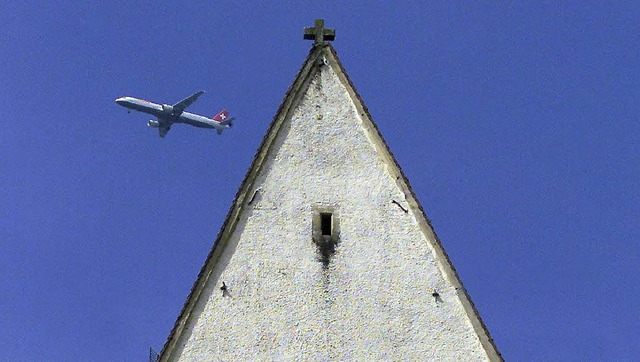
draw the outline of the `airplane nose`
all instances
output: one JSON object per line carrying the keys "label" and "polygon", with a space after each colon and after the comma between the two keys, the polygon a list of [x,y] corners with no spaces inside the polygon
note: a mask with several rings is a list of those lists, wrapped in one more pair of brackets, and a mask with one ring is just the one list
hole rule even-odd
{"label": "airplane nose", "polygon": [[122,97],[117,99],[116,98],[115,102],[120,105],[123,105],[125,102],[125,97]]}

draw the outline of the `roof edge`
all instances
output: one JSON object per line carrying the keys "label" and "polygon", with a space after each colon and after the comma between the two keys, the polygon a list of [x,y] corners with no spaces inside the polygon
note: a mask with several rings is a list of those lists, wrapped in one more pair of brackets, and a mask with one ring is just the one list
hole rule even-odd
{"label": "roof edge", "polygon": [[466,313],[469,318],[476,333],[479,337],[480,341],[488,356],[492,360],[503,361],[503,358],[481,317],[464,286],[454,266],[453,265],[423,208],[410,185],[409,181],[383,137],[351,80],[348,76],[343,66],[338,57],[336,50],[329,44],[325,47],[338,69],[337,75],[344,83],[346,89],[351,93],[352,99],[357,100],[356,106],[361,116],[367,120],[376,136],[375,140],[379,142],[382,150],[386,152],[388,164],[392,165],[397,174],[396,182],[400,181],[399,186],[405,191],[406,199],[409,205],[414,211],[419,210],[418,214],[422,216],[423,222],[418,221],[421,227],[426,234],[431,233],[435,239],[434,249],[441,258],[446,261],[443,269],[455,286]]}
{"label": "roof edge", "polygon": [[306,89],[305,85],[310,81],[317,70],[316,63],[318,57],[322,54],[322,50],[328,44],[317,44],[312,47],[302,67],[297,74],[287,92],[256,152],[252,162],[237,192],[231,207],[211,249],[193,285],[185,303],[159,355],[159,361],[167,361],[172,355],[193,309],[199,300],[202,292],[221,254],[236,226],[244,205],[248,191],[251,189],[262,168],[263,163],[282,124],[291,114],[292,110],[302,95],[301,90]]}

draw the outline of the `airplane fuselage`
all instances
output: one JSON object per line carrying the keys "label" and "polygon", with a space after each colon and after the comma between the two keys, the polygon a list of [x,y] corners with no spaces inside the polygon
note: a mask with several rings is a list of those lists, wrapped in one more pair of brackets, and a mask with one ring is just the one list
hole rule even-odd
{"label": "airplane fuselage", "polygon": [[179,113],[174,112],[172,105],[159,104],[136,98],[130,97],[121,97],[116,100],[116,103],[124,107],[138,111],[150,114],[158,118],[159,122],[166,122],[169,126],[174,123],[183,123],[202,128],[214,128],[221,130],[229,128],[229,125],[224,125],[210,118],[200,115],[184,111]]}

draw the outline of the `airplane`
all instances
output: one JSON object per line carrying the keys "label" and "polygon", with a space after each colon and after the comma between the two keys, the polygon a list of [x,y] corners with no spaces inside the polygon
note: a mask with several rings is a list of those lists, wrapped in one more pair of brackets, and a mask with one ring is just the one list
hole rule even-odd
{"label": "airplane", "polygon": [[147,113],[155,116],[157,120],[148,120],[147,125],[151,128],[158,128],[160,137],[163,139],[174,123],[184,123],[203,128],[215,128],[219,136],[223,130],[232,126],[234,118],[228,118],[228,110],[224,109],[211,118],[192,113],[185,112],[186,108],[197,100],[205,91],[199,91],[173,105],[161,104],[154,103],[141,99],[126,96],[116,99],[115,102],[120,105],[127,108]]}

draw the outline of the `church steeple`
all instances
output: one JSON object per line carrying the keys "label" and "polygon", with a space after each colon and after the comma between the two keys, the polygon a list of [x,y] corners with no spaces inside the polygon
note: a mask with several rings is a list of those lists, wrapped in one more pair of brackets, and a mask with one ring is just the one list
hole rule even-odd
{"label": "church steeple", "polygon": [[[331,44],[313,47],[280,106],[242,183],[221,230],[161,353],[160,361],[206,360],[502,360],[414,193],[340,62]],[[336,33],[326,35],[323,23],[317,22],[313,32],[315,45],[334,38]]]}

